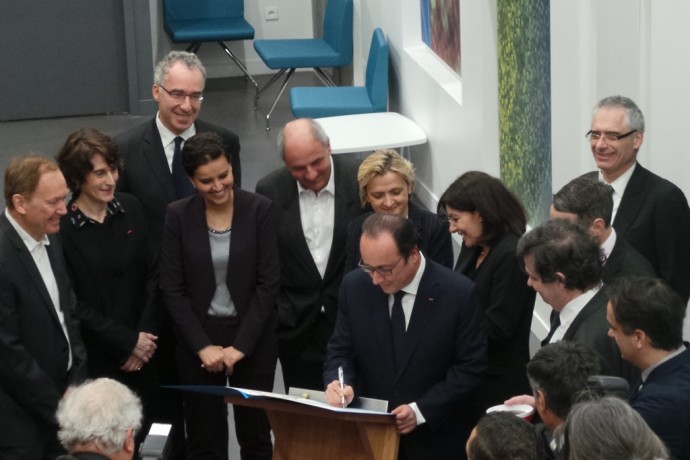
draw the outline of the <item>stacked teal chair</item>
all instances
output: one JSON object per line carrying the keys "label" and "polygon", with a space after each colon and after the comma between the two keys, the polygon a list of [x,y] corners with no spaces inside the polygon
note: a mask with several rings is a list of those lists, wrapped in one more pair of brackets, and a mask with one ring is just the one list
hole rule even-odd
{"label": "stacked teal chair", "polygon": [[254,41],[254,48],[268,68],[279,71],[256,93],[254,108],[256,111],[260,95],[287,72],[286,76],[278,93],[266,117],[266,128],[269,129],[270,116],[289,82],[295,70],[299,68],[313,68],[317,75],[326,86],[335,86],[334,81],[321,69],[326,68],[337,68],[349,65],[352,61],[353,23],[353,0],[329,0],[326,6],[323,28],[324,32],[322,38],[307,39],[266,39]]}
{"label": "stacked teal chair", "polygon": [[317,118],[355,114],[381,112],[387,111],[388,91],[388,62],[389,52],[387,42],[381,28],[376,28],[373,34],[367,62],[365,87],[298,87],[290,89],[290,101],[292,114],[298,118]]}
{"label": "stacked teal chair", "polygon": [[204,42],[217,42],[225,52],[242,71],[258,91],[258,85],[249,73],[245,65],[228,47],[225,42],[232,41],[250,40],[254,38],[254,28],[244,19],[244,0],[164,0],[164,29],[174,43],[190,43],[186,51],[196,53]]}

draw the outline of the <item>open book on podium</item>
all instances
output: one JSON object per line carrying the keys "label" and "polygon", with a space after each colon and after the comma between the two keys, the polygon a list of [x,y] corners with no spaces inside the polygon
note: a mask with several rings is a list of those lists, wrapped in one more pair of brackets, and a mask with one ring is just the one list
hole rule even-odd
{"label": "open book on podium", "polygon": [[396,429],[394,416],[386,411],[388,402],[365,398],[359,398],[360,407],[350,407],[344,408],[331,406],[325,403],[324,392],[300,389],[292,389],[288,395],[233,387],[211,386],[178,385],[171,388],[187,391],[200,392],[222,396],[230,404],[265,409],[275,437],[273,460],[316,460],[344,458],[358,460],[393,460],[397,458],[399,436]]}

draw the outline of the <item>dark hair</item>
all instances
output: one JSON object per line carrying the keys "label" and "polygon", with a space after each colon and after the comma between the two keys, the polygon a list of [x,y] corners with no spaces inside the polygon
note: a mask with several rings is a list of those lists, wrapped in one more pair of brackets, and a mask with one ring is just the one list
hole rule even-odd
{"label": "dark hair", "polygon": [[559,212],[572,213],[576,215],[578,224],[587,229],[595,219],[599,218],[603,219],[606,227],[610,227],[611,223],[613,208],[613,188],[609,185],[589,177],[581,176],[571,181],[560,189],[553,197],[553,208]]}
{"label": "dark hair", "polygon": [[534,258],[535,269],[543,282],[552,282],[559,281],[555,273],[560,272],[565,276],[564,285],[567,289],[584,291],[590,289],[600,283],[603,257],[597,244],[582,227],[564,219],[553,219],[545,222],[524,235],[518,242],[517,257],[524,257],[531,254]]}
{"label": "dark hair", "polygon": [[418,248],[418,235],[414,225],[409,219],[393,214],[375,212],[368,217],[362,225],[362,234],[372,238],[376,238],[382,233],[388,233],[393,237],[399,252],[406,262],[416,246]]}
{"label": "dark hair", "polygon": [[481,215],[483,227],[482,242],[492,245],[507,234],[512,233],[519,237],[525,232],[527,219],[525,210],[519,199],[498,179],[479,171],[469,171],[457,178],[446,190],[440,198],[440,207],[445,211],[449,207],[462,211],[472,212],[477,211]]}
{"label": "dark hair", "polygon": [[529,423],[508,412],[493,412],[483,416],[479,421],[476,427],[476,436],[468,447],[468,460],[536,460],[544,458],[543,446],[536,432]]}
{"label": "dark hair", "polygon": [[185,141],[183,148],[181,152],[182,158],[182,164],[186,174],[192,178],[197,168],[217,159],[223,156],[231,165],[231,155],[225,146],[221,137],[216,132],[202,132],[191,137]]}
{"label": "dark hair", "polygon": [[58,170],[58,166],[50,159],[37,155],[28,155],[20,157],[16,157],[11,160],[4,174],[4,195],[7,209],[14,209],[14,204],[12,200],[13,195],[18,194],[22,196],[26,199],[30,199],[33,195],[43,174]]}
{"label": "dark hair", "polygon": [[615,320],[619,323],[624,334],[629,335],[638,329],[644,331],[649,338],[653,347],[664,350],[671,351],[681,346],[683,337],[683,321],[685,316],[686,306],[676,292],[660,279],[648,277],[623,277],[616,280],[607,288]]}
{"label": "dark hair", "polygon": [[558,417],[562,419],[566,418],[577,394],[587,389],[587,380],[589,376],[595,375],[600,372],[600,366],[597,354],[588,347],[582,344],[573,342],[555,342],[540,348],[526,366],[527,374],[534,393],[538,390],[544,394],[547,407]]}
{"label": "dark hair", "polygon": [[56,156],[56,160],[70,190],[75,198],[79,195],[81,187],[86,180],[87,176],[93,169],[92,159],[94,155],[101,153],[109,167],[120,169],[122,162],[117,145],[109,136],[93,128],[83,128],[71,133]]}

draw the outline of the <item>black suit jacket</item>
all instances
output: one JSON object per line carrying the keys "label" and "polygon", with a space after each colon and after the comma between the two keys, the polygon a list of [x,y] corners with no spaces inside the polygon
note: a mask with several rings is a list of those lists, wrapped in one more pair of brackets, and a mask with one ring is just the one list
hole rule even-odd
{"label": "black suit jacket", "polygon": [[605,288],[601,288],[585,306],[573,321],[567,330],[563,338],[564,341],[571,341],[583,344],[599,354],[601,367],[600,374],[611,375],[625,378],[631,386],[639,380],[639,370],[621,358],[620,352],[614,340],[608,336],[609,325],[606,318],[608,295]]}
{"label": "black suit jacket", "polygon": [[389,411],[401,405],[416,402],[426,421],[411,433],[401,437],[400,457],[412,459],[437,459],[456,458],[462,450],[467,437],[463,433],[463,406],[471,392],[479,383],[486,364],[486,337],[482,323],[482,314],[475,285],[465,277],[426,259],[426,268],[420,283],[405,339],[404,366],[396,370],[391,336],[388,295],[372,283],[370,275],[361,270],[354,270],[346,275],[341,286],[336,329],[328,345],[328,356],[324,369],[324,382],[329,383],[337,378],[337,368],[343,365],[346,383],[354,386],[356,395],[389,400]]}
{"label": "black suit jacket", "polygon": [[[227,279],[227,285],[236,308],[239,321],[239,329],[233,346],[249,357],[265,333],[272,333],[275,326],[275,301],[279,290],[280,268],[276,234],[276,212],[270,201],[262,197],[234,187],[234,205]],[[170,204],[166,220],[162,252],[160,283],[167,308],[173,320],[181,344],[194,354],[212,343],[204,330],[203,326],[216,286],[206,219],[204,198],[197,194]]]}
{"label": "black suit jacket", "polygon": [[[117,186],[119,191],[131,193],[139,200],[144,209],[151,242],[158,250],[162,237],[164,219],[168,204],[177,200],[172,176],[154,118],[115,137],[114,140],[118,145],[124,164]],[[221,136],[227,149],[231,155],[234,181],[237,186],[241,186],[240,145],[238,135],[218,126],[198,120],[195,123],[197,133],[212,131]]]}
{"label": "black suit jacket", "polygon": [[[56,436],[57,426],[54,415],[59,401],[68,385],[86,377],[85,361],[86,355],[73,314],[75,302],[66,273],[59,241],[55,235],[50,235],[47,250],[60,293],[60,302],[69,336],[69,344],[65,336],[46,286],[33,259],[26,246],[3,212],[0,217],[0,333],[0,446],[32,446],[44,444]],[[71,371],[67,372],[70,344],[73,358]]]}
{"label": "black suit jacket", "polygon": [[[640,391],[633,394],[630,401],[631,405],[645,420],[650,427],[668,446],[674,459],[681,460],[690,460],[690,396],[690,349],[686,349],[683,353],[661,364],[651,372]],[[685,347],[690,347],[686,342]]]}
{"label": "black suit jacket", "polygon": [[[449,224],[446,220],[435,214],[420,208],[410,201],[409,206],[408,217],[415,225],[419,238],[419,248],[426,257],[448,268],[452,268],[453,256],[452,240],[448,230]],[[362,232],[362,224],[373,212],[370,206],[366,206],[366,214],[358,216],[348,224],[346,251],[345,273],[357,268],[361,257],[359,249],[359,245]]]}
{"label": "black suit jacket", "polygon": [[611,253],[604,264],[602,272],[602,280],[605,284],[609,284],[617,278],[628,276],[639,276],[656,277],[656,272],[647,259],[628,243],[625,240],[622,236],[617,235],[616,242]]}
{"label": "black suit jacket", "polygon": [[335,186],[335,218],[331,250],[323,280],[314,262],[305,239],[301,223],[297,183],[285,168],[274,171],[259,181],[256,188],[256,192],[269,198],[280,208],[278,235],[282,273],[280,294],[278,300],[279,326],[279,336],[284,342],[281,346],[281,353],[290,353],[290,350],[299,350],[310,337],[312,329],[317,322],[322,306],[329,320],[335,325],[338,291],[342,279],[345,259],[345,246],[347,223],[361,211],[357,181],[358,162],[332,155]]}
{"label": "black suit jacket", "polygon": [[[613,225],[619,235],[642,254],[651,264],[659,277],[665,280],[687,302],[690,297],[690,239],[688,235],[690,231],[690,209],[683,193],[677,186],[647,170],[638,163],[626,187],[617,213]],[[598,173],[593,172],[588,175],[596,179]]]}
{"label": "black suit jacket", "polygon": [[510,397],[530,390],[526,374],[526,365],[530,358],[529,347],[529,339],[536,292],[527,285],[527,278],[516,255],[516,249],[519,238],[512,234],[507,234],[495,244],[479,268],[475,269],[476,261],[482,248],[478,246],[470,248],[463,245],[455,270],[464,274],[474,281],[479,290],[485,326],[488,338],[488,368],[485,382],[478,390],[481,395],[482,403],[492,405],[501,404]]}

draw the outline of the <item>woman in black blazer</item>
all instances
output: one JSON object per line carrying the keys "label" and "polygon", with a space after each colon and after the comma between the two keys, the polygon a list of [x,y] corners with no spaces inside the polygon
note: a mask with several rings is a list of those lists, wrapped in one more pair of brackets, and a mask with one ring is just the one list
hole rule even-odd
{"label": "woman in black blazer", "polygon": [[150,361],[157,349],[158,309],[156,291],[157,260],[150,248],[143,209],[135,197],[125,193],[114,193],[121,161],[116,144],[106,135],[94,129],[81,129],[70,135],[56,157],[59,166],[72,193],[65,215],[61,218],[60,233],[67,268],[77,299],[77,315],[80,320],[80,330],[86,347],[88,376],[92,378],[107,377],[120,381],[138,394],[143,403],[145,419],[138,440],[143,440],[156,407],[157,383],[155,369]]}
{"label": "woman in black blazer", "polygon": [[[271,391],[277,360],[276,316],[275,305],[280,279],[276,226],[276,214],[270,200],[233,186],[231,160],[220,139],[215,133],[200,133],[187,140],[182,151],[182,166],[198,192],[194,195],[170,204],[167,212],[162,245],[161,282],[165,303],[174,323],[178,339],[177,358],[181,384],[194,385],[225,385]],[[188,392],[184,394],[188,459],[203,458],[228,459],[227,407],[220,396],[211,396]],[[264,411],[236,406],[234,410],[236,431],[243,459],[271,459],[272,451],[269,424]]]}
{"label": "woman in black blazer", "polygon": [[500,180],[478,171],[471,171],[462,175],[451,184],[441,197],[440,205],[447,215],[451,232],[460,234],[464,241],[454,270],[469,277],[478,286],[484,311],[485,324],[488,338],[488,366],[485,378],[473,400],[476,410],[482,412],[492,405],[501,404],[507,399],[530,390],[525,370],[529,357],[529,340],[535,293],[527,284],[527,278],[516,255],[517,242],[525,231],[527,218],[523,207],[519,200]]}
{"label": "woman in black blazer", "polygon": [[452,242],[448,229],[448,223],[442,218],[415,205],[411,200],[415,180],[413,164],[400,156],[394,149],[376,150],[361,162],[358,172],[358,178],[360,199],[363,207],[368,206],[370,211],[355,218],[349,223],[347,231],[345,273],[357,268],[360,261],[359,244],[364,220],[373,212],[393,213],[409,218],[414,224],[419,236],[419,247],[426,257],[448,268],[452,268],[453,258]]}

